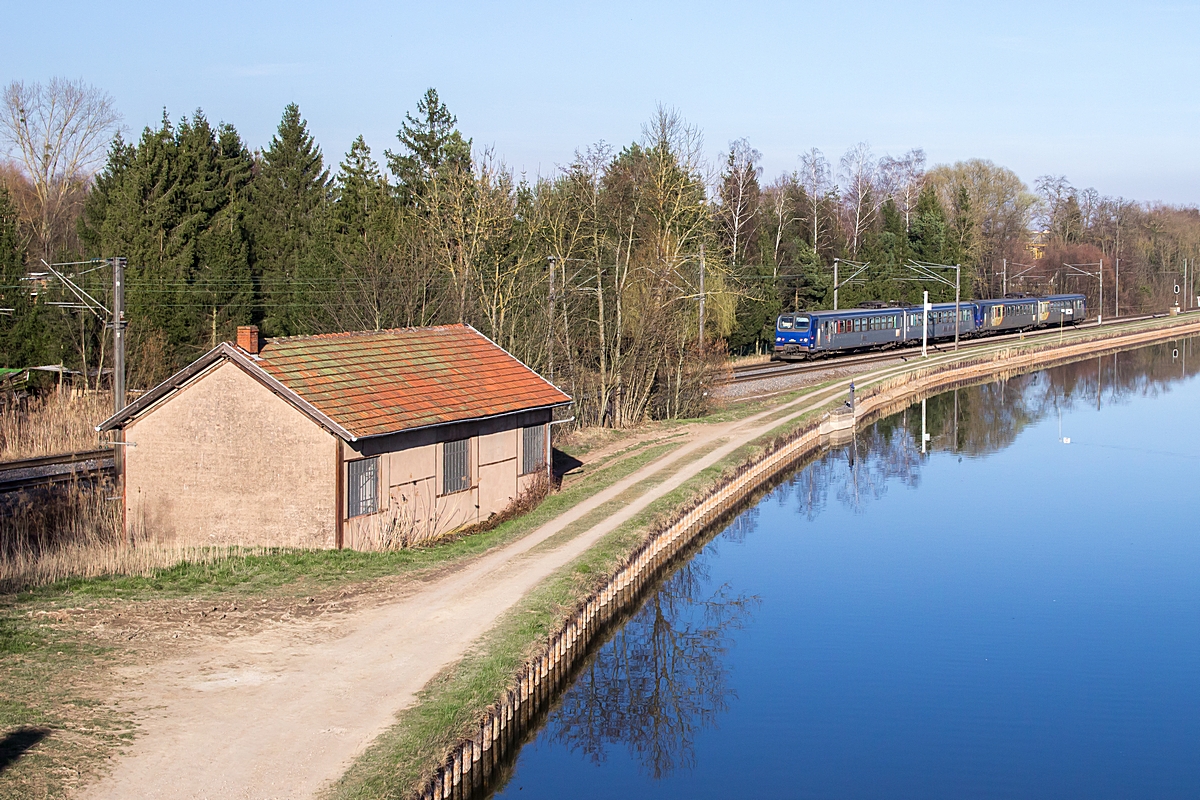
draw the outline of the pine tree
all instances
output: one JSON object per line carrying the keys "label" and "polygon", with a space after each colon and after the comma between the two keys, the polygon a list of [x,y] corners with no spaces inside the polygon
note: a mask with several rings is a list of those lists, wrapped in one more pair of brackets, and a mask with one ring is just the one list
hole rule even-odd
{"label": "pine tree", "polygon": [[248,233],[243,221],[252,160],[234,129],[226,124],[214,129],[199,110],[189,120],[185,118],[175,127],[165,115],[159,129],[146,129],[136,147],[117,140],[85,208],[80,234],[92,256],[126,256],[126,298],[131,344],[161,335],[172,358],[163,368],[179,367],[218,341],[231,339],[236,325],[252,320],[255,308]]}
{"label": "pine tree", "polygon": [[945,212],[933,186],[925,186],[919,195],[909,232],[909,246],[913,259],[930,263],[946,263],[948,226]]}
{"label": "pine tree", "polygon": [[308,129],[295,103],[287,105],[271,145],[260,155],[259,168],[252,185],[253,264],[261,284],[261,316],[264,332],[269,335],[287,335],[307,332],[303,294],[295,282],[306,269],[305,259],[309,258],[320,211],[328,203],[330,182],[321,151]]}
{"label": "pine tree", "polygon": [[18,213],[7,189],[0,184],[0,304],[5,310],[0,313],[0,367],[25,367],[45,363],[55,359],[49,354],[52,347],[52,334],[40,296],[31,296],[30,286],[21,280],[25,274],[24,257],[18,230]]}
{"label": "pine tree", "polygon": [[471,164],[471,140],[463,138],[455,126],[457,120],[440,100],[435,88],[429,88],[417,106],[417,118],[409,113],[396,136],[404,149],[398,152],[384,151],[390,170],[397,179],[402,203],[407,206],[418,205],[428,183],[446,169],[452,171],[469,169]]}

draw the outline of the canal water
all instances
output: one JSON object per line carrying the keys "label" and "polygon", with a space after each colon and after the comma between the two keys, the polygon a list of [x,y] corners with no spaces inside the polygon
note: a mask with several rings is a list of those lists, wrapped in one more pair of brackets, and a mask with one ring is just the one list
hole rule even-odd
{"label": "canal water", "polygon": [[724,798],[749,796],[801,798],[1191,798],[1200,792],[1200,445],[1198,434],[1200,348],[1173,342],[936,396],[925,403],[925,453],[920,402],[872,426],[786,478],[673,572],[595,653],[518,757],[498,798]]}

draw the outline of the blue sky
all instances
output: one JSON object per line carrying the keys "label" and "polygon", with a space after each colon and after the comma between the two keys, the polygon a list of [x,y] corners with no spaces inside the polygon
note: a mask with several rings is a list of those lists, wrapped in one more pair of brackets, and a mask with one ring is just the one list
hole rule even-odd
{"label": "blue sky", "polygon": [[620,145],[636,139],[658,102],[671,105],[702,130],[714,161],[734,138],[745,137],[762,153],[767,177],[797,167],[797,154],[816,145],[832,160],[861,140],[881,155],[923,146],[931,164],[980,156],[1012,168],[1030,185],[1037,176],[1053,172],[1105,194],[1182,204],[1200,204],[1200,49],[1192,40],[1200,28],[1200,3],[686,3],[614,2],[592,4],[514,3],[65,3],[17,4],[5,11],[5,47],[0,52],[0,82],[79,76],[113,94],[132,134],[159,120],[164,105],[175,119],[201,107],[211,119],[233,122],[253,148],[266,144],[286,103],[296,101],[331,161],[337,162],[360,132],[381,160],[403,118],[428,86],[435,86],[476,145],[490,145],[511,166],[530,175],[551,173],[578,149],[601,139]]}

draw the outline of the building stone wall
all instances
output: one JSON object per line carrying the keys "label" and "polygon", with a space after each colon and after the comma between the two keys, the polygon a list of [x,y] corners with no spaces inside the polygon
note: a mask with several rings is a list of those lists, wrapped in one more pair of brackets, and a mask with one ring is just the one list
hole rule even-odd
{"label": "building stone wall", "polygon": [[126,449],[125,486],[126,522],[133,534],[164,542],[185,545],[236,545],[323,548],[335,546],[336,505],[335,494],[336,438],[233,364],[224,361],[128,425],[124,437],[137,445]]}

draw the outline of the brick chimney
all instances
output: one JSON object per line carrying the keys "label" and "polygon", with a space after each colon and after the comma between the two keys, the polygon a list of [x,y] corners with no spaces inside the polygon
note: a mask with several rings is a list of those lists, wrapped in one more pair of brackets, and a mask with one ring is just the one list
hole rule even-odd
{"label": "brick chimney", "polygon": [[252,355],[257,355],[260,349],[259,330],[256,325],[248,325],[237,327],[237,347]]}

